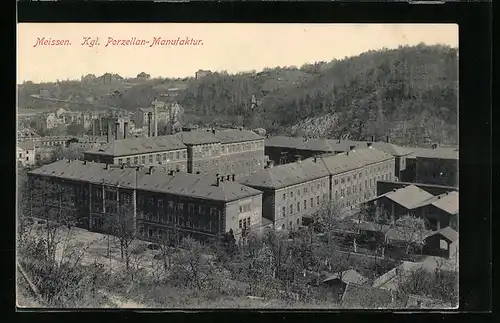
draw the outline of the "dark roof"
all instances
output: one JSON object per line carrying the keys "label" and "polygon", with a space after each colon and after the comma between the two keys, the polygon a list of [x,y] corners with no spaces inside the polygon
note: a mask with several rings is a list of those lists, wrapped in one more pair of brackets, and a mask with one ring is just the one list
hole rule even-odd
{"label": "dark roof", "polygon": [[424,158],[450,159],[459,159],[459,148],[449,147],[426,148],[414,147],[406,147],[413,152],[409,157]]}
{"label": "dark roof", "polygon": [[24,150],[31,150],[35,149],[35,145],[34,141],[30,140],[26,140],[28,141],[19,142],[17,146],[20,148]]}
{"label": "dark roof", "polygon": [[332,156],[320,157],[324,164],[332,175],[338,174],[353,170],[372,164],[385,161],[394,158],[393,156],[374,148],[361,148],[343,153],[337,154]]}
{"label": "dark roof", "polygon": [[351,269],[336,273],[323,280],[322,283],[326,283],[333,280],[340,280],[344,283],[346,284],[351,283],[359,285],[362,285],[369,281],[368,280],[368,279],[360,274],[356,271],[352,269]]}
{"label": "dark roof", "polygon": [[380,308],[394,308],[394,303],[393,296],[391,291],[368,286],[361,286],[356,284],[348,283],[341,300],[342,307],[353,308],[379,309]]}
{"label": "dark roof", "polygon": [[111,142],[85,152],[86,153],[111,156],[117,157],[164,151],[181,149],[186,147],[180,140],[171,135],[167,136],[149,137],[134,137],[123,139],[114,140]]}
{"label": "dark roof", "polygon": [[163,169],[158,167],[154,168],[153,173],[148,175],[148,168],[143,168],[139,169],[128,167],[111,166],[109,169],[105,169],[105,164],[89,162],[61,160],[51,164],[43,166],[30,172],[30,174],[47,176],[70,180],[88,182],[98,184],[118,185],[122,187],[191,197],[221,201],[231,201],[260,194],[262,193],[259,191],[234,182],[226,182],[222,183],[218,186],[215,185],[215,179],[210,176],[189,174],[182,172],[176,172],[172,175]]}
{"label": "dark roof", "polygon": [[262,170],[239,180],[240,183],[255,187],[277,189],[317,179],[328,176],[329,174],[327,170],[322,163],[316,162],[312,159],[308,159],[298,162],[276,166]]}

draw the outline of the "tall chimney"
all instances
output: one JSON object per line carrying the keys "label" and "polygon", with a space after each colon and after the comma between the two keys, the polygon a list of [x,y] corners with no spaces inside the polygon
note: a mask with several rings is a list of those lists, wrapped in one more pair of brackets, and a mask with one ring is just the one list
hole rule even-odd
{"label": "tall chimney", "polygon": [[227,175],[227,181],[230,181],[230,175]]}
{"label": "tall chimney", "polygon": [[115,140],[118,140],[119,128],[120,124],[119,122],[115,122]]}
{"label": "tall chimney", "polygon": [[107,141],[108,143],[111,142],[111,131],[109,122],[106,123],[106,127]]}
{"label": "tall chimney", "polygon": [[128,130],[128,122],[124,122],[123,138],[126,139]]}
{"label": "tall chimney", "polygon": [[153,173],[154,167],[155,166],[151,166],[150,165],[148,174],[151,175]]}
{"label": "tall chimney", "polygon": [[376,141],[374,139],[374,135],[371,135],[371,142],[372,142]]}
{"label": "tall chimney", "polygon": [[220,185],[220,181],[221,179],[218,175],[216,181],[217,179],[217,181],[216,185],[219,186]]}
{"label": "tall chimney", "polygon": [[154,102],[154,132],[154,136],[158,136],[158,119],[157,102],[155,97]]}
{"label": "tall chimney", "polygon": [[390,141],[390,137],[388,136],[386,136],[386,142],[389,143]]}
{"label": "tall chimney", "polygon": [[235,179],[235,174],[232,174],[232,180],[234,183]]}
{"label": "tall chimney", "polygon": [[152,126],[151,121],[152,123],[152,112],[148,112],[148,137],[151,137]]}

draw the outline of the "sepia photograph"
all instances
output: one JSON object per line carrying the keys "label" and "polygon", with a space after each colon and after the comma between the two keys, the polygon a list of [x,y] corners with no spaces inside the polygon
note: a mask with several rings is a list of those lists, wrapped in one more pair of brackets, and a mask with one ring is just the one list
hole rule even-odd
{"label": "sepia photograph", "polygon": [[17,83],[16,302],[18,309],[298,309],[458,309],[459,292],[458,24],[186,23],[18,23],[17,28]]}

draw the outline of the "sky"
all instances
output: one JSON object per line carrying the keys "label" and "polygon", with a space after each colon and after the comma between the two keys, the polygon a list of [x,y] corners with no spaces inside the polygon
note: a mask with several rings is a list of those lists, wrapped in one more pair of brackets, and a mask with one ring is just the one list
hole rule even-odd
{"label": "sky", "polygon": [[[77,79],[86,74],[101,75],[108,72],[118,74],[124,77],[134,77],[143,71],[154,77],[182,77],[193,76],[198,69],[234,73],[254,70],[259,71],[266,67],[287,66],[300,66],[304,64],[343,58],[358,55],[366,51],[387,48],[396,48],[401,45],[440,44],[458,47],[458,25],[454,24],[300,24],[170,23],[19,23],[18,28],[17,58],[18,84],[25,81],[50,82],[58,80]],[[134,39],[140,41],[140,45],[126,45]],[[178,41],[169,45],[155,40]],[[59,42],[64,45],[43,45],[52,41]],[[98,38],[98,45],[90,46],[90,41]]]}

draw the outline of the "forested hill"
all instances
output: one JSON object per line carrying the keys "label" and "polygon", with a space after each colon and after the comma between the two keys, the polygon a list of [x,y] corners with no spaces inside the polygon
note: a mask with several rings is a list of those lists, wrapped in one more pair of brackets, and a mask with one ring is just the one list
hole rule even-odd
{"label": "forested hill", "polygon": [[[431,142],[456,143],[457,133],[458,49],[442,46],[419,45],[391,50],[370,51],[355,57],[303,66],[299,69],[294,68],[272,69],[252,75],[235,75],[213,74],[190,84],[182,100],[183,105],[192,108],[202,115],[243,116],[237,119],[244,125],[261,126],[274,132],[362,139],[370,135],[381,136],[390,135],[401,144],[423,144]],[[256,109],[251,110],[251,98],[254,94],[259,103]]]}
{"label": "forested hill", "polygon": [[[176,98],[184,108],[186,121],[208,125],[230,123],[247,127],[263,127],[272,133],[364,139],[368,136],[390,136],[399,144],[457,143],[458,50],[445,46],[430,46],[422,45],[367,52],[355,57],[294,67],[268,68],[258,73],[253,72],[236,74],[214,73],[199,78],[169,79],[150,79],[138,78],[131,80],[110,76],[100,81],[87,76],[80,81],[61,82],[55,85],[47,84],[25,84],[19,86],[19,106],[29,105],[30,95],[45,87],[60,98],[84,99],[100,106],[114,106],[134,111],[149,104],[154,97],[161,96],[171,87],[187,88]],[[43,104],[36,100],[37,105]]]}

